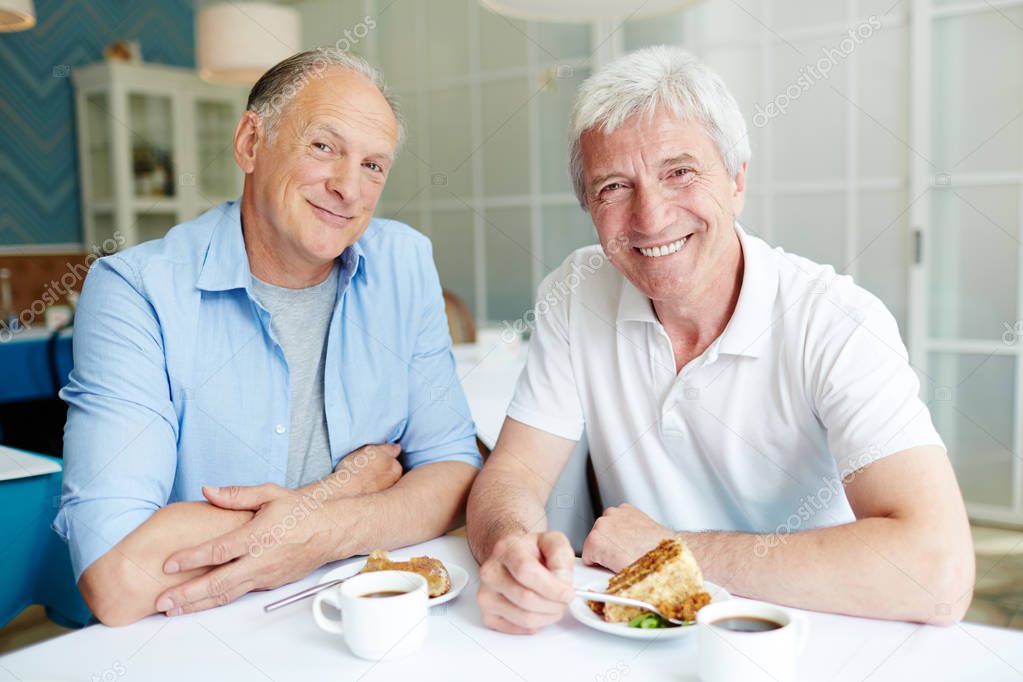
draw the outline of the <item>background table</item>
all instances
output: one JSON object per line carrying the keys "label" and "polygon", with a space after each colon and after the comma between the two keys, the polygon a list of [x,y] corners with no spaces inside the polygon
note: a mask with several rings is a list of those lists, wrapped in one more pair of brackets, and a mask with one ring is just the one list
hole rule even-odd
{"label": "background table", "polygon": [[[30,329],[18,332],[9,340],[0,342],[0,363],[4,376],[0,386],[0,403],[33,400],[55,397],[57,392],[50,356],[49,343],[52,332],[44,329]],[[60,385],[65,384],[72,365],[72,344],[71,329],[60,333],[56,341],[56,382]]]}
{"label": "background table", "polygon": [[[484,628],[475,599],[479,574],[463,538],[447,536],[404,550],[409,554],[428,554],[465,567],[471,576],[468,588],[453,602],[431,609],[430,630],[424,649],[409,659],[375,664],[352,657],[339,638],[319,630],[312,620],[308,601],[266,615],[261,606],[315,583],[321,575],[340,564],[326,566],[301,582],[267,593],[252,593],[227,606],[203,613],[174,618],[154,615],[132,626],[114,629],[97,625],[0,658],[0,682],[11,680],[216,680],[360,680],[364,682],[401,680],[494,682],[551,681],[640,682],[644,680],[696,681],[697,648],[696,636],[659,642],[629,640],[588,629],[568,615],[561,622],[531,637],[504,635]],[[1019,681],[1023,676],[1023,633],[969,624],[943,628],[805,612],[812,630],[802,659],[800,680],[850,682]],[[602,570],[578,566],[574,582],[581,586],[602,575]]]}

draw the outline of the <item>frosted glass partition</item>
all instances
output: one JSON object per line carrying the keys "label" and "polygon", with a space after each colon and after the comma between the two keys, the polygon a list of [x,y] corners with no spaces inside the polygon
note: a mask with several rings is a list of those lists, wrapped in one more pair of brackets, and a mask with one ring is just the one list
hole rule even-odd
{"label": "frosted glass partition", "polygon": [[934,353],[929,358],[927,395],[936,426],[946,443],[966,501],[988,505],[1011,506],[1013,501],[1014,420],[1018,411],[1014,395],[1016,359],[1008,356]]}
{"label": "frosted glass partition", "polygon": [[1023,69],[1019,68],[1023,61],[1023,6],[954,17],[934,22],[934,99],[944,105],[934,111],[933,137],[936,163],[950,173],[1017,171],[1023,167],[1023,118],[1019,115],[1023,105]]}
{"label": "frosted glass partition", "polygon": [[530,213],[528,208],[487,209],[485,216],[486,225],[485,236],[486,251],[485,256],[486,268],[487,306],[493,320],[511,320],[519,318],[533,305],[534,295],[531,273],[535,256],[530,233]]}
{"label": "frosted glass partition", "polygon": [[1020,190],[1018,186],[936,189],[932,191],[932,217],[929,274],[931,291],[930,331],[933,336],[945,339],[975,339],[1000,340],[1005,330],[1004,325],[1017,319],[1019,282],[1020,214]]}

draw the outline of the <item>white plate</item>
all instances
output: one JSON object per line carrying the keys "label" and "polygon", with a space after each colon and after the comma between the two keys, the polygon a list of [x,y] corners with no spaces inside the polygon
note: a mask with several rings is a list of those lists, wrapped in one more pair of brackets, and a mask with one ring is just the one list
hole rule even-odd
{"label": "white plate", "polygon": [[[467,586],[469,577],[467,571],[463,568],[450,562],[442,562],[447,570],[451,581],[451,588],[447,593],[427,600],[430,607],[445,603],[453,599]],[[320,584],[334,580],[348,578],[359,572],[365,565],[365,561],[356,561],[330,571],[319,580]],[[392,555],[388,558],[392,561],[407,561],[412,557],[396,557]]]}
{"label": "white plate", "polygon": [[[662,639],[673,639],[686,636],[696,631],[696,624],[665,628],[631,628],[626,622],[614,623],[608,623],[590,609],[585,599],[578,597],[570,605],[570,611],[575,619],[587,626],[597,630],[628,638],[653,640]],[[732,598],[727,590],[708,581],[704,581],[704,588],[711,596],[711,603],[717,603]],[[608,579],[604,579],[590,584],[581,589],[598,592],[606,592]]]}

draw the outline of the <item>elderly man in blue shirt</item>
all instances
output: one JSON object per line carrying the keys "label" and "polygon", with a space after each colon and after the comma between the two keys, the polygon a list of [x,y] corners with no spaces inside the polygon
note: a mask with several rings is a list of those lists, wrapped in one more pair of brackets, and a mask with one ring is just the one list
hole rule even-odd
{"label": "elderly man in blue shirt", "polygon": [[399,111],[377,73],[360,59],[335,51],[311,51],[293,56],[269,70],[253,88],[234,138],[234,156],[245,175],[243,196],[173,228],[165,237],[99,260],[88,275],[76,320],[73,373],[61,395],[70,407],[65,434],[64,491],[55,529],[67,539],[80,589],[97,617],[106,624],[125,624],[158,611],[172,616],[224,604],[251,590],[270,589],[300,578],[328,561],[414,543],[442,534],[458,522],[480,461],[472,422],[454,368],[442,295],[428,240],[406,225],[372,216],[404,133]]}

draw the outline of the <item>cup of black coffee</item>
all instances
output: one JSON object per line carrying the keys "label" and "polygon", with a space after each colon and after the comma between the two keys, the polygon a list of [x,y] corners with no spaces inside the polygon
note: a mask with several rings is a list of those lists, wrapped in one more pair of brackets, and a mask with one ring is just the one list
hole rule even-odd
{"label": "cup of black coffee", "polygon": [[699,669],[702,682],[759,682],[763,681],[790,682],[796,679],[796,671],[799,654],[804,649],[808,633],[808,622],[798,613],[772,604],[740,599],[733,599],[707,605],[696,614],[699,631]]}

